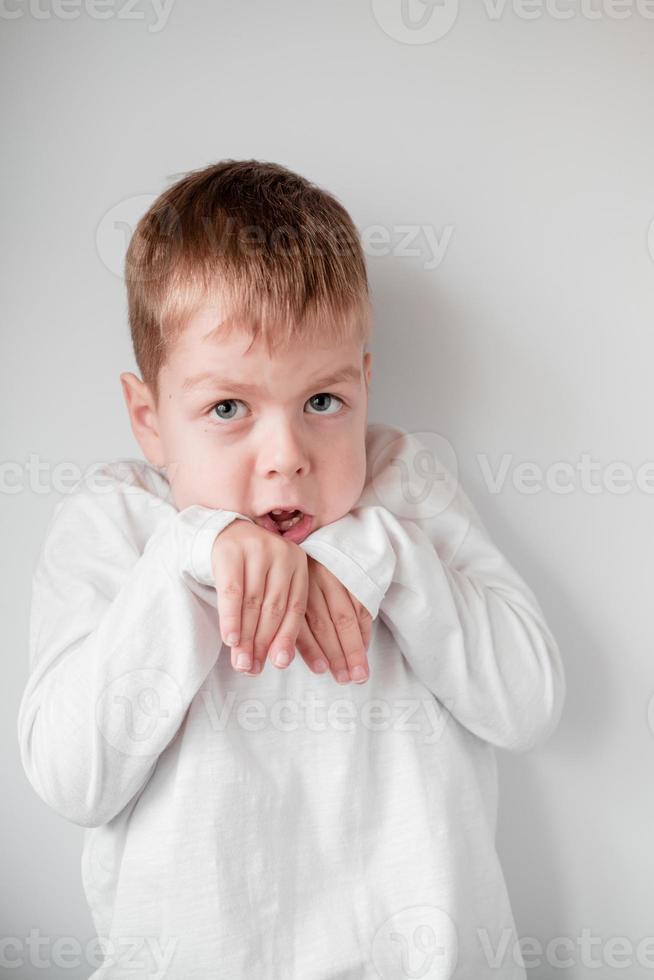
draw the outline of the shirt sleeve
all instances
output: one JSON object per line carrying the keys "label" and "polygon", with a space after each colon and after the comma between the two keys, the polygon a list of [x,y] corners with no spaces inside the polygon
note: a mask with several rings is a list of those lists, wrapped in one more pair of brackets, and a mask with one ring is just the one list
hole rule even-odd
{"label": "shirt sleeve", "polygon": [[[142,789],[155,768],[158,757],[174,737],[195,694],[217,660],[216,637],[217,610],[211,558],[215,536],[237,518],[251,520],[244,514],[194,505],[180,511],[144,489],[119,484],[101,495],[82,484],[60,501],[49,524],[33,577],[30,613],[30,675],[18,710],[17,729],[23,768],[36,793],[65,819],[89,828],[107,823]],[[155,528],[141,548],[137,539],[145,523]]]}
{"label": "shirt sleeve", "polygon": [[[559,649],[533,592],[492,542],[472,504],[449,471],[437,460],[441,476],[418,504],[419,494],[407,493],[407,487],[386,468],[403,461],[406,474],[416,453],[429,450],[415,437],[394,428],[378,456],[375,480],[368,483],[357,506],[350,514],[315,531],[301,544],[307,552],[326,566],[371,613],[385,622],[415,674],[461,724],[480,738],[504,750],[526,751],[544,742],[558,725],[565,697],[565,678]],[[414,517],[397,516],[411,509]]]}

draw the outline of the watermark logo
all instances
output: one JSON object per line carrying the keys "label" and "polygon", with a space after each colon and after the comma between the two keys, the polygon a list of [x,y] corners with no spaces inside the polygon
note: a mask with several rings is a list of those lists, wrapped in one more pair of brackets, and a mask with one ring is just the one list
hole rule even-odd
{"label": "watermark logo", "polygon": [[[654,20],[654,0],[482,0],[481,7],[489,22],[499,22],[508,13],[520,20],[531,21],[546,18],[556,21],[567,21],[576,17],[591,21],[606,20],[621,21],[637,15],[645,20]],[[372,0],[373,16],[386,35],[403,44],[428,44],[443,38],[453,27],[457,19],[458,9],[458,0]]]}
{"label": "watermark logo", "polygon": [[[436,432],[423,431],[397,437],[370,458],[370,474],[357,506],[381,504],[398,516],[414,519],[436,516],[444,511],[454,498],[458,487],[458,461],[453,445],[446,437]],[[14,496],[27,492],[40,496],[49,494],[72,495],[82,490],[101,496],[118,492],[140,496],[149,507],[174,506],[174,483],[191,471],[189,463],[170,459],[165,467],[157,468],[137,457],[92,462],[85,467],[71,460],[50,461],[30,452],[25,460],[0,460],[0,495]],[[495,459],[485,452],[475,454],[481,483],[488,494],[497,495],[510,490],[524,497],[546,492],[559,496],[581,493],[591,496],[606,494],[623,496],[635,492],[654,495],[654,460],[645,459],[636,464],[623,460],[602,461],[585,452],[575,460],[553,460],[545,464],[504,453]]]}
{"label": "watermark logo", "polygon": [[398,980],[412,978],[423,980],[450,980],[456,967],[458,955],[458,940],[456,927],[448,914],[437,907],[426,905],[418,905],[400,910],[387,919],[374,935],[372,946],[372,961],[382,980]]}
{"label": "watermark logo", "polygon": [[420,431],[409,433],[403,433],[382,447],[371,462],[371,477],[367,491],[362,494],[360,504],[368,503],[370,497],[400,518],[423,519],[434,517],[446,510],[456,495],[458,488],[458,461],[452,444],[445,436],[433,431]]}
{"label": "watermark logo", "polygon": [[167,741],[178,729],[183,710],[183,697],[179,684],[163,669],[144,667],[129,671],[112,680],[103,691],[96,704],[96,725],[108,743],[124,754],[130,756],[157,756]]}
{"label": "watermark logo", "polygon": [[[336,229],[332,230],[329,251],[336,254],[352,254],[359,247],[370,260],[387,256],[420,262],[423,269],[430,272],[440,267],[448,251],[454,231],[453,224],[445,224],[440,229],[430,224],[419,223],[389,224],[378,223],[361,227],[358,243]],[[126,269],[125,259],[131,238],[140,219],[157,199],[155,194],[139,194],[117,202],[103,215],[96,229],[95,244],[97,253],[104,266],[113,274],[122,279],[127,275],[130,281],[157,281],[169,274],[169,250],[162,248],[152,265]],[[267,229],[259,225],[240,225],[229,215],[219,228],[208,216],[200,218],[201,232],[209,250],[216,256],[235,251],[248,255],[263,251],[271,255],[289,256],[298,254],[320,256],[326,254],[328,247],[306,232],[301,226],[280,225]],[[170,203],[151,218],[157,225],[157,235],[163,243],[181,245],[183,230],[181,215]]]}
{"label": "watermark logo", "polygon": [[[235,689],[228,689],[219,698],[209,689],[201,688],[193,700],[192,712],[195,724],[202,720],[212,734],[235,729],[243,733],[275,732],[288,734],[303,730],[319,738],[337,733],[357,739],[363,733],[392,733],[391,737],[403,738],[407,732],[413,742],[432,746],[442,739],[452,717],[453,699],[440,700],[433,696],[398,698],[331,696],[320,697],[310,688],[306,688],[295,697],[260,698],[238,696]],[[181,688],[167,672],[158,668],[136,668],[112,680],[101,693],[96,703],[96,725],[108,743],[125,755],[140,757],[156,756],[178,729],[184,706]]]}
{"label": "watermark logo", "polygon": [[124,265],[127,248],[135,227],[141,217],[150,207],[156,199],[156,194],[141,194],[123,200],[114,205],[102,218],[96,230],[96,251],[105,267],[120,279],[124,278]]}
{"label": "watermark logo", "polygon": [[381,28],[391,38],[406,44],[426,44],[431,43],[443,37],[451,30],[457,18],[459,7],[459,0],[372,0],[373,15]]}

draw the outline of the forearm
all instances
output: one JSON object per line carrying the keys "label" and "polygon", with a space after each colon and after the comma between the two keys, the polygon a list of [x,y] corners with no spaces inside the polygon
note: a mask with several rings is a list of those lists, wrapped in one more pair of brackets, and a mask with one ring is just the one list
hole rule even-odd
{"label": "forearm", "polygon": [[19,709],[18,734],[24,770],[38,795],[65,818],[87,827],[107,823],[144,786],[159,756],[177,732],[192,699],[217,659],[215,594],[211,587],[210,549],[217,533],[235,518],[229,512],[190,508],[171,517],[149,540],[137,561],[114,549],[111,562],[102,563],[101,554],[86,571],[56,559],[57,547],[70,535],[81,534],[73,512],[54,528],[33,581],[30,659],[33,667]]}
{"label": "forearm", "polygon": [[[363,604],[386,624],[415,674],[463,726],[495,746],[518,751],[527,749],[546,738],[558,722],[565,694],[564,677],[558,648],[532,592],[479,528],[471,525],[461,555],[472,549],[476,560],[462,563],[443,561],[425,533],[414,522],[394,516],[383,506],[362,507],[310,536],[303,544],[310,555],[325,564]],[[380,603],[370,599],[381,595]]]}
{"label": "forearm", "polygon": [[565,679],[559,650],[533,592],[494,544],[456,477],[421,438],[392,425],[370,425],[367,438],[368,476],[357,506],[340,520],[316,530],[301,546],[326,566],[371,613],[387,625],[414,672],[462,725],[498,747],[523,751],[544,740],[557,725],[565,697]]}

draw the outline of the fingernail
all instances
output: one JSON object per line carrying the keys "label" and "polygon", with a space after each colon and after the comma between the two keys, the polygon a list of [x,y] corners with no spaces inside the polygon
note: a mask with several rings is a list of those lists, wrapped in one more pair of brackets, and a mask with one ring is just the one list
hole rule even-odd
{"label": "fingernail", "polygon": [[328,668],[328,662],[324,659],[319,659],[314,662],[314,670],[319,673],[324,673]]}
{"label": "fingernail", "polygon": [[250,668],[250,656],[246,653],[238,653],[236,660],[236,668]]}
{"label": "fingernail", "polygon": [[366,680],[367,675],[365,670],[362,665],[358,665],[353,668],[351,672],[352,680],[356,682],[361,682]]}
{"label": "fingernail", "polygon": [[286,666],[290,661],[290,654],[284,649],[276,651],[273,659],[275,664],[278,666]]}
{"label": "fingernail", "polygon": [[234,646],[238,644],[239,640],[239,634],[234,632],[235,633],[230,633],[227,637],[227,645]]}
{"label": "fingernail", "polygon": [[349,683],[349,674],[347,670],[339,670],[336,675],[336,679],[338,683]]}

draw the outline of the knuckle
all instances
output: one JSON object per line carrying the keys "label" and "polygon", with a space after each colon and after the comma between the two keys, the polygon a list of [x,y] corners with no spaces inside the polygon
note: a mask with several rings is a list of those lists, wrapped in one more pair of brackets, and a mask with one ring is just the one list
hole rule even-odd
{"label": "knuckle", "polygon": [[334,624],[339,631],[346,631],[351,630],[355,627],[358,627],[358,620],[352,614],[345,612],[336,612],[333,617]]}
{"label": "knuckle", "polygon": [[243,599],[243,604],[246,609],[251,610],[259,610],[262,605],[262,597],[260,591],[255,593],[247,593]]}
{"label": "knuckle", "polygon": [[292,613],[302,617],[305,615],[306,609],[306,599],[300,597],[296,597],[289,600],[288,606],[288,610]]}
{"label": "knuckle", "polygon": [[313,634],[323,636],[327,631],[327,619],[315,613],[307,611],[306,613],[306,617]]}
{"label": "knuckle", "polygon": [[243,590],[241,585],[235,580],[230,580],[225,583],[220,585],[217,591],[219,595],[228,598],[237,598],[242,596]]}
{"label": "knuckle", "polygon": [[264,601],[262,607],[262,612],[272,619],[281,619],[282,616],[286,608],[286,605],[280,596],[277,595]]}

